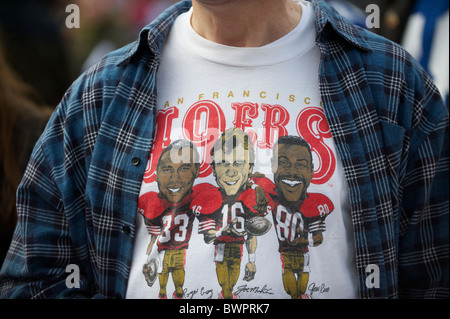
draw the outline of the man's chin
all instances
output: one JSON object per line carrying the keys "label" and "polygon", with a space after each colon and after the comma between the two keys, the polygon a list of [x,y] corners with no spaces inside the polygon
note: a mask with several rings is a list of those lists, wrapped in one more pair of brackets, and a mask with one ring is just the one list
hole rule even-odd
{"label": "man's chin", "polygon": [[172,194],[168,194],[164,197],[171,203],[174,204],[178,203],[182,201],[186,194],[186,193],[182,192],[184,193]]}
{"label": "man's chin", "polygon": [[300,190],[298,190],[294,192],[284,189],[282,189],[282,194],[284,198],[287,202],[296,202],[300,201],[303,197],[303,188]]}
{"label": "man's chin", "polygon": [[231,186],[223,183],[219,184],[227,196],[232,196],[236,195],[241,188],[242,185],[237,183],[236,184]]}
{"label": "man's chin", "polygon": [[237,194],[239,190],[239,188],[231,188],[233,189],[227,188],[229,189],[224,189],[225,192],[227,196],[233,196]]}

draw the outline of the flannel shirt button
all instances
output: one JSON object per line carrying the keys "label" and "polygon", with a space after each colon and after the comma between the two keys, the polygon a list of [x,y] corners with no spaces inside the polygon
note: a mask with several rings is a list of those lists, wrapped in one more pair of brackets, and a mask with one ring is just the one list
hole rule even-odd
{"label": "flannel shirt button", "polygon": [[140,159],[137,157],[133,157],[131,160],[132,165],[136,166],[140,164]]}
{"label": "flannel shirt button", "polygon": [[129,234],[130,232],[131,231],[129,226],[125,225],[122,229],[125,234]]}

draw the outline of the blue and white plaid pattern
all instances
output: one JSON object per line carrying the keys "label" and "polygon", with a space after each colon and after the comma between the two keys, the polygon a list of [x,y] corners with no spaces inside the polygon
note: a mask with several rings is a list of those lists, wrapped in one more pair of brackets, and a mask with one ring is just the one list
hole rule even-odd
{"label": "blue and white plaid pattern", "polygon": [[[191,2],[183,1],[170,8],[142,31],[137,41],[108,55],[75,81],[54,113],[36,146],[17,194],[18,222],[11,246],[0,275],[0,295],[5,298],[49,298],[100,297],[112,298],[125,295],[132,254],[138,196],[145,167],[152,144],[156,95],[156,74],[163,42],[175,18],[190,8]],[[399,46],[350,24],[322,2],[314,0],[318,47],[321,52],[319,79],[324,109],[342,162],[349,187],[361,298],[448,298],[448,196],[448,112],[434,85],[418,64]],[[80,266],[80,289],[66,288],[66,267],[69,263]],[[380,288],[371,288],[366,285],[367,267],[374,264],[380,268]]]}

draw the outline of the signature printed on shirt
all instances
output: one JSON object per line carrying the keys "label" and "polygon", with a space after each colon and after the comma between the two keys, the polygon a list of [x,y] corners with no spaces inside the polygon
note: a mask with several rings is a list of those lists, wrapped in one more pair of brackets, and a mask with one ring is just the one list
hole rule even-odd
{"label": "signature printed on shirt", "polygon": [[314,282],[312,282],[308,287],[309,295],[312,296],[315,294],[319,294],[328,293],[330,289],[331,288],[327,286],[323,283],[319,285]]}
{"label": "signature printed on shirt", "polygon": [[189,299],[199,298],[212,299],[213,295],[213,289],[208,289],[204,287],[199,288],[195,289],[188,291],[188,290],[186,287],[183,292],[184,298]]}
{"label": "signature printed on shirt", "polygon": [[268,288],[266,284],[262,287],[256,286],[252,287],[248,287],[247,284],[243,284],[245,285],[238,286],[236,289],[236,295],[238,295],[241,293],[252,293],[260,295],[266,294],[271,295],[275,294],[274,293],[272,290],[272,288]]}

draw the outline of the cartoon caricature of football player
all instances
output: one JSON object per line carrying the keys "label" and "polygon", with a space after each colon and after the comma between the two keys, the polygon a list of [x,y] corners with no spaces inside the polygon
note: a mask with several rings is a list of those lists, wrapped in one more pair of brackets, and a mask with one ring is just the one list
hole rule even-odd
{"label": "cartoon caricature of football player", "polygon": [[[138,203],[139,211],[144,217],[145,224],[151,237],[146,254],[150,256],[154,243],[157,243],[159,258],[162,264],[158,268],[160,289],[159,298],[166,299],[166,286],[171,272],[175,290],[173,297],[179,299],[183,297],[183,288],[185,276],[185,257],[191,235],[193,223],[195,217],[190,208],[191,200],[199,190],[212,185],[204,184],[193,186],[195,180],[199,174],[199,156],[195,147],[191,142],[184,140],[177,140],[164,149],[159,158],[156,170],[156,181],[158,185],[159,193],[149,192],[141,196]],[[149,262],[143,265],[143,272],[149,286],[154,284],[148,280]]]}
{"label": "cartoon caricature of football player", "polygon": [[[333,203],[324,195],[316,193],[307,194],[307,190],[313,177],[314,169],[311,150],[309,145],[303,138],[295,136],[282,136],[274,147],[274,155],[272,159],[272,168],[275,186],[267,179],[256,182],[270,193],[275,203],[272,212],[272,216],[278,239],[282,265],[282,278],[285,291],[294,299],[310,298],[305,293],[309,278],[309,246],[319,246],[323,241],[322,233],[325,229],[325,217],[334,210]],[[267,181],[271,184],[269,187]]]}
{"label": "cartoon caricature of football player", "polygon": [[249,188],[247,182],[254,165],[255,153],[249,136],[240,129],[232,128],[227,130],[219,137],[211,151],[211,157],[214,176],[219,187],[201,192],[192,202],[192,209],[196,214],[199,221],[199,233],[203,234],[206,243],[215,243],[215,258],[217,278],[222,291],[218,297],[226,299],[237,298],[237,294],[233,294],[233,289],[239,277],[243,246],[244,242],[249,255],[249,261],[246,265],[244,280],[251,281],[254,277],[256,272],[255,259],[255,253],[257,245],[256,237],[246,232],[244,226],[246,220],[258,215],[265,215],[256,209],[256,192],[254,188]]}

